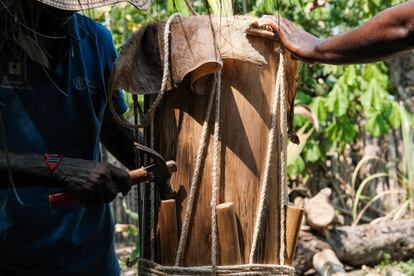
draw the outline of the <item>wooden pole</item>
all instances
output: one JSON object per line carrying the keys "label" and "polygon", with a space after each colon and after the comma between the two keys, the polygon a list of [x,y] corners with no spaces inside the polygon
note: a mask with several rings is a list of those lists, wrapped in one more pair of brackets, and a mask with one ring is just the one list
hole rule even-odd
{"label": "wooden pole", "polygon": [[174,265],[176,252],[178,245],[178,233],[177,222],[176,203],[174,199],[167,200],[161,201],[159,212],[159,221],[158,219],[159,227],[160,244],[161,252],[161,264],[166,265]]}
{"label": "wooden pole", "polygon": [[299,208],[291,205],[287,207],[286,218],[286,254],[285,263],[288,265],[292,265],[296,246],[297,240],[300,230],[302,220],[304,211],[303,208]]}
{"label": "wooden pole", "polygon": [[224,265],[242,264],[238,231],[235,211],[233,202],[229,202],[220,204],[216,207],[217,215],[218,234],[218,238],[220,257],[220,264]]}

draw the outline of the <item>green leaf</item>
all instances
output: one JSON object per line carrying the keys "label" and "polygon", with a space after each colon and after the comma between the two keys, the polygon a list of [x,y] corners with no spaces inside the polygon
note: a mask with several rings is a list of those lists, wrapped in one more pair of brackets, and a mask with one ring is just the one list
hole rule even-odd
{"label": "green leaf", "polygon": [[172,14],[177,12],[184,16],[189,16],[190,14],[190,12],[184,0],[168,0],[167,5],[167,9],[169,14]]}
{"label": "green leaf", "polygon": [[307,94],[301,91],[298,91],[295,98],[295,104],[303,105],[307,105],[311,103],[313,98]]}
{"label": "green leaf", "polygon": [[328,111],[326,107],[326,99],[322,97],[315,97],[313,101],[310,106],[312,113],[316,114],[317,118],[321,121],[323,121],[327,120],[328,115]]}
{"label": "green leaf", "polygon": [[290,177],[296,177],[298,176],[305,171],[305,167],[306,168],[304,160],[303,161],[302,157],[299,157],[295,159],[294,163],[288,166],[288,173]]}
{"label": "green leaf", "polygon": [[386,121],[381,113],[377,112],[373,113],[371,113],[367,119],[367,121],[365,127],[367,131],[373,135],[373,136],[378,137],[385,135],[388,131],[388,126]]}
{"label": "green leaf", "polygon": [[321,152],[319,147],[316,143],[312,142],[309,142],[307,147],[306,147],[304,155],[305,155],[305,160],[309,162],[314,163],[318,161],[321,157]]}
{"label": "green leaf", "polygon": [[368,82],[369,82],[374,79],[375,79],[382,88],[386,89],[388,85],[389,82],[388,75],[381,70],[381,63],[376,63],[378,64],[368,64],[364,66],[363,74],[363,78]]}
{"label": "green leaf", "polygon": [[333,122],[326,128],[324,133],[326,137],[334,142],[338,142],[340,144],[349,144],[353,142],[356,136],[358,130],[358,126],[355,124],[353,124],[347,116],[343,116],[341,117],[333,120]]}
{"label": "green leaf", "polygon": [[395,129],[400,128],[401,124],[401,117],[399,109],[399,105],[395,102],[393,102],[391,106],[391,111],[388,117],[388,122],[391,126],[391,127]]}
{"label": "green leaf", "polygon": [[386,111],[387,111],[387,108],[390,108],[391,100],[389,93],[381,86],[377,79],[371,79],[368,86],[367,90],[365,91],[361,97],[361,102],[363,106],[366,111],[371,110],[379,112]]}
{"label": "green leaf", "polygon": [[343,76],[344,80],[344,83],[348,85],[348,86],[352,86],[356,84],[357,78],[356,70],[355,66],[348,66]]}
{"label": "green leaf", "polygon": [[346,114],[349,106],[349,96],[350,98],[349,92],[346,86],[345,85],[341,85],[341,84],[338,80],[338,82],[329,93],[327,100],[327,105],[328,111],[332,112],[336,115],[338,116],[342,116]]}

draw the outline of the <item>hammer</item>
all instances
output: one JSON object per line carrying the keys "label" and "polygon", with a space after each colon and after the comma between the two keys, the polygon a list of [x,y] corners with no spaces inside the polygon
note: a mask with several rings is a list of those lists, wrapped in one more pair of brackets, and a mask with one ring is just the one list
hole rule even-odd
{"label": "hammer", "polygon": [[[161,199],[169,199],[173,198],[173,192],[169,183],[169,180],[173,172],[177,171],[177,167],[175,161],[170,161],[166,162],[160,154],[155,151],[151,149],[136,143],[135,145],[139,150],[144,152],[152,158],[154,162],[149,166],[140,168],[135,170],[129,171],[130,176],[133,184],[137,184],[143,182],[143,181],[154,180],[155,183],[159,188],[160,195]],[[79,197],[75,194],[62,192],[62,193],[49,194],[49,203],[52,208],[60,208],[79,201]]]}

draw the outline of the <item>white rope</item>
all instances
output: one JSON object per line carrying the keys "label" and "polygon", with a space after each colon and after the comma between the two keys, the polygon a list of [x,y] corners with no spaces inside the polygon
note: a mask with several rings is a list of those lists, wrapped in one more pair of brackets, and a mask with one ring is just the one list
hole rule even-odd
{"label": "white rope", "polygon": [[169,38],[171,31],[171,25],[173,20],[180,14],[174,12],[168,19],[165,25],[164,33],[163,37],[164,49],[164,55],[163,76],[160,91],[144,117],[142,125],[148,124],[153,117],[154,112],[162,100],[164,96],[167,89],[167,83],[170,78],[170,42]]}
{"label": "white rope", "polygon": [[217,201],[217,195],[219,188],[219,182],[218,178],[219,174],[219,157],[219,153],[220,125],[220,117],[221,95],[221,72],[215,74],[216,82],[215,109],[214,132],[213,136],[214,142],[212,170],[211,174],[212,182],[211,207],[211,264],[213,268],[213,274],[215,274],[214,270],[217,264],[217,219],[216,215]]}
{"label": "white rope", "polygon": [[[224,275],[294,275],[294,268],[284,265],[285,241],[285,208],[287,201],[287,179],[286,148],[287,138],[286,131],[287,127],[286,102],[285,63],[283,53],[281,49],[273,103],[271,122],[266,157],[265,169],[253,236],[253,241],[249,260],[250,264],[244,265],[217,266],[217,224],[216,217],[219,165],[220,114],[221,82],[221,72],[215,74],[203,124],[196,158],[196,162],[192,179],[180,236],[174,267],[160,265],[148,260],[139,259],[139,272],[144,274],[167,275],[177,274],[182,275],[190,275],[208,273]],[[211,266],[179,267],[184,247],[187,241],[197,187],[200,181],[202,169],[201,165],[206,153],[208,141],[208,129],[213,101],[215,98],[214,146],[212,170],[211,221],[211,262]],[[274,150],[277,124],[277,116],[280,103],[280,118],[281,136],[280,143],[281,151],[280,155],[281,159],[280,177],[281,185],[280,197],[281,203],[280,218],[280,247],[279,255],[282,265],[270,265],[254,264],[258,238],[262,228],[265,211],[265,201],[269,183],[270,168]],[[162,83],[160,92],[145,116],[144,121],[153,117],[153,113],[163,98],[169,76],[169,38],[171,21],[179,14],[173,14],[167,21],[164,32],[164,66]],[[154,186],[151,186],[151,260],[154,260],[155,222],[155,205]],[[153,147],[154,139],[153,124],[151,124],[151,143]]]}
{"label": "white rope", "polygon": [[[271,125],[268,137],[268,141],[266,153],[265,169],[263,177],[262,187],[260,195],[259,204],[256,215],[255,225],[253,233],[252,244],[250,253],[249,262],[251,264],[255,263],[255,261],[257,250],[258,239],[262,229],[267,206],[265,204],[269,186],[271,166],[274,153],[274,148],[276,140],[277,120],[278,116],[279,102],[282,110],[284,108],[280,113],[286,112],[286,106],[285,65],[283,52],[280,49],[279,64],[274,91],[274,95],[272,104]],[[281,168],[280,172],[281,176],[281,190],[280,194],[283,199],[281,202],[281,215],[280,222],[281,226],[280,233],[281,233],[280,246],[279,257],[282,264],[284,263],[285,240],[284,236],[285,224],[285,189],[284,185],[287,185],[286,175],[286,152],[284,148],[286,143],[281,142],[282,149],[281,154],[281,160],[280,164]],[[285,121],[285,125],[280,124],[283,140],[286,136],[286,128],[287,124],[286,119],[286,114],[281,114],[280,119],[281,121]]]}
{"label": "white rope", "polygon": [[187,202],[186,210],[182,226],[181,231],[178,248],[176,255],[175,265],[179,267],[183,249],[187,239],[189,227],[190,222],[192,214],[195,195],[199,181],[200,181],[202,163],[206,150],[208,134],[208,126],[210,118],[212,104],[216,90],[216,83],[217,81],[215,77],[213,83],[213,88],[210,95],[203,125],[196,157],[196,162],[194,171],[191,183],[190,188],[189,194]]}
{"label": "white rope", "polygon": [[215,272],[219,275],[232,275],[236,276],[241,275],[288,275],[290,276],[295,274],[294,268],[290,266],[285,265],[263,264],[253,264],[235,265],[217,266],[214,268],[211,266],[180,267],[174,266],[163,266],[145,259],[138,259],[138,269],[139,275],[210,275]]}
{"label": "white rope", "polygon": [[170,41],[171,25],[174,19],[180,15],[177,13],[172,14],[166,22],[163,36],[164,50],[164,55],[163,74],[160,91],[145,115],[141,123],[135,125],[130,123],[122,118],[115,110],[114,105],[112,100],[114,96],[115,91],[114,87],[110,86],[109,90],[108,99],[108,107],[112,114],[114,119],[122,126],[129,128],[134,128],[138,129],[141,128],[146,127],[150,124],[156,109],[164,97],[165,93],[167,90],[167,83],[171,76],[170,71]]}
{"label": "white rope", "polygon": [[[157,97],[152,104],[144,118],[144,123],[148,120],[150,120],[150,147],[154,149],[154,125],[153,114],[155,110],[163,98],[164,94],[167,89],[167,82],[170,76],[170,64],[169,60],[170,54],[170,44],[169,37],[171,30],[171,24],[175,17],[178,16],[178,12],[169,17],[166,23],[164,31],[164,58],[163,75],[161,87],[160,92]],[[152,261],[155,260],[155,196],[155,183],[151,182],[150,185],[150,257]]]}
{"label": "white rope", "polygon": [[285,242],[286,228],[285,220],[286,216],[286,208],[288,201],[288,197],[287,160],[287,139],[288,141],[287,133],[288,125],[287,121],[286,94],[286,68],[283,49],[281,45],[279,57],[279,65],[278,69],[276,87],[277,85],[278,92],[280,92],[280,97],[279,101],[281,110],[280,111],[280,146],[280,179],[281,183],[280,194],[280,243],[279,254],[280,264],[284,265],[285,261],[285,252],[286,246]]}

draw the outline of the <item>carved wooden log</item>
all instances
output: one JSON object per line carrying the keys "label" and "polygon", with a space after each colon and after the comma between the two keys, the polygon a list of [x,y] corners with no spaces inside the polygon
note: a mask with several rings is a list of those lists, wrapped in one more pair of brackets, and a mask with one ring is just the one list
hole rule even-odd
{"label": "carved wooden log", "polygon": [[[221,112],[219,196],[217,202],[233,202],[240,225],[239,234],[242,263],[248,263],[257,208],[264,175],[264,166],[272,115],[271,113],[280,53],[280,45],[274,33],[265,31],[252,31],[251,26],[257,19],[246,16],[224,17],[193,16],[175,18],[171,25],[169,65],[171,65],[167,83],[168,90],[155,113],[154,122],[154,138],[155,149],[167,160],[175,160],[179,169],[171,179],[171,184],[177,195],[176,199],[179,224],[183,221],[193,175],[202,126],[204,122],[207,104],[212,88],[214,73],[221,71]],[[132,36],[122,48],[121,54],[115,65],[111,84],[112,88],[121,88],[134,93],[158,93],[161,81],[164,58],[164,23],[158,23],[144,27]],[[207,141],[209,145],[201,165],[202,169],[190,225],[190,231],[185,244],[180,266],[210,265],[211,231],[210,211],[211,191],[211,171],[213,154],[212,145],[212,114]],[[269,187],[266,199],[265,217],[257,252],[257,263],[279,264],[280,212],[280,143],[276,141],[269,177]],[[300,63],[291,59],[291,54],[284,52],[286,77],[288,124],[290,128],[290,136],[297,139],[293,130],[293,106]],[[280,137],[280,132],[276,131],[276,137]]]}
{"label": "carved wooden log", "polygon": [[[234,59],[225,59],[222,71],[221,127],[220,190],[219,202],[233,202],[235,210],[241,226],[239,234],[242,263],[248,263],[257,208],[263,176],[267,140],[271,118],[271,108],[279,57],[278,42],[261,37],[250,36],[248,39],[254,49],[266,60],[267,64],[261,66]],[[196,91],[191,91],[189,82],[183,82],[174,90],[167,93],[159,108],[163,112],[158,112],[155,119],[155,148],[167,159],[176,160],[178,168],[183,168],[173,175],[171,182],[174,190],[178,192],[177,203],[181,220],[184,216],[191,179],[194,171],[196,155],[209,94],[211,90],[211,80],[204,86],[195,85]],[[210,211],[211,189],[211,170],[213,154],[212,146],[212,138],[209,134],[209,147],[202,163],[203,170],[191,223],[191,230],[185,248],[182,265],[187,266],[210,264],[211,230]],[[267,196],[266,216],[262,235],[259,240],[257,263],[279,264],[279,260],[280,196],[280,177],[278,172],[280,145],[276,142],[274,158],[270,175],[270,184]],[[287,54],[287,82],[289,91],[295,90],[298,64],[294,63]]]}
{"label": "carved wooden log", "polygon": [[364,264],[369,265],[375,265],[383,261],[385,254],[389,254],[392,260],[401,260],[414,258],[414,220],[403,220],[399,221],[392,221],[380,224],[370,225],[369,224],[356,226],[343,226],[329,230],[328,235],[329,239],[324,241],[322,237],[319,237],[308,232],[300,232],[294,264],[297,274],[300,275],[312,267],[312,259],[315,254],[325,249],[332,249],[336,254],[339,260],[345,264],[358,267]]}

